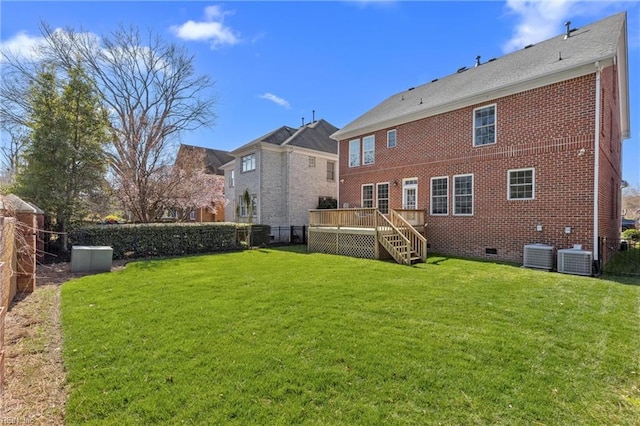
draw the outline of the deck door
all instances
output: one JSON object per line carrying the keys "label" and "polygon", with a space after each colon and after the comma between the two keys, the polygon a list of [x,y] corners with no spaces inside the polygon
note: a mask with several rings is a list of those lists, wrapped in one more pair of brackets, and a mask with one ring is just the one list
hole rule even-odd
{"label": "deck door", "polygon": [[417,200],[418,182],[417,178],[411,178],[407,179],[403,179],[403,193],[402,208],[406,209],[417,210]]}

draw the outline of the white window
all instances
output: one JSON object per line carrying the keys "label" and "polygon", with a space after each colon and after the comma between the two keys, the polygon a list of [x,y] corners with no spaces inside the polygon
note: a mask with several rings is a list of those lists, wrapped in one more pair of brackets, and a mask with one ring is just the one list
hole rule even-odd
{"label": "white window", "polygon": [[257,194],[250,194],[251,200],[251,206],[247,206],[244,202],[242,194],[238,198],[238,202],[240,217],[247,218],[249,213],[248,211],[250,207],[252,214],[252,218],[257,216]]}
{"label": "white window", "polygon": [[382,214],[389,214],[389,183],[379,183],[375,186],[377,186],[377,207]]}
{"label": "white window", "polygon": [[230,172],[229,179],[229,187],[234,187],[235,183],[235,170],[231,170]]}
{"label": "white window", "polygon": [[195,221],[196,219],[196,212],[192,210],[190,213],[190,219],[191,221]]}
{"label": "white window", "polygon": [[375,160],[375,135],[371,135],[363,138],[363,159],[362,164],[365,165],[374,164]]}
{"label": "white window", "polygon": [[437,177],[431,178],[431,194],[430,211],[431,215],[448,215],[448,181],[450,180],[446,177]]}
{"label": "white window", "polygon": [[418,179],[416,178],[409,178],[407,179],[403,179],[403,209],[416,210],[417,208],[417,201]]}
{"label": "white window", "polygon": [[396,131],[395,129],[393,130],[389,130],[387,133],[387,147],[389,148],[396,147]]}
{"label": "white window", "polygon": [[509,170],[507,174],[508,200],[530,200],[534,199],[535,193],[535,175],[533,167],[528,169],[519,169]]}
{"label": "white window", "polygon": [[496,104],[488,106],[474,109],[473,114],[474,129],[473,138],[473,146],[481,146],[496,143]]}
{"label": "white window", "polygon": [[308,159],[308,164],[310,168],[315,168],[316,166],[316,158],[312,156],[309,156]]}
{"label": "white window", "polygon": [[256,154],[254,153],[242,157],[242,172],[246,172],[255,170],[256,166]]}
{"label": "white window", "polygon": [[356,139],[349,141],[349,167],[356,167],[360,165],[360,139]]}
{"label": "white window", "polygon": [[329,161],[327,161],[327,181],[334,181],[335,179],[335,162]]}
{"label": "white window", "polygon": [[365,208],[373,208],[373,203],[374,185],[372,184],[364,184],[366,185],[362,185],[362,207]]}
{"label": "white window", "polygon": [[458,175],[453,177],[454,182],[453,195],[453,215],[465,215],[469,216],[473,215],[473,175]]}

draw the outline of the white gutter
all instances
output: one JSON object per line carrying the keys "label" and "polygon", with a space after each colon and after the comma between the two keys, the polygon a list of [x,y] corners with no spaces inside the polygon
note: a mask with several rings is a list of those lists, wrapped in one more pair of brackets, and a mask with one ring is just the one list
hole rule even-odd
{"label": "white gutter", "polygon": [[599,198],[599,168],[600,134],[601,94],[601,74],[602,68],[599,61],[595,61],[596,70],[595,101],[595,116],[594,161],[594,194],[593,217],[593,252],[595,261],[599,260],[598,230],[599,210],[598,212]]}

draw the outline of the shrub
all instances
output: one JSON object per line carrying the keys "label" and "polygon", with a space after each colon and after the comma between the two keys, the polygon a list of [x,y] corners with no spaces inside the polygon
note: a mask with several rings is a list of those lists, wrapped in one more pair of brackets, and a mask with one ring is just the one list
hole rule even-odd
{"label": "shrub", "polygon": [[622,237],[625,239],[635,241],[640,241],[640,230],[638,229],[627,229],[622,233]]}
{"label": "shrub", "polygon": [[335,198],[329,197],[321,197],[319,200],[319,205],[318,203],[317,209],[337,209],[337,201]]}
{"label": "shrub", "polygon": [[108,226],[101,225],[85,227],[70,233],[70,241],[72,245],[107,246],[113,247],[113,258],[117,259],[162,256],[177,256],[190,254],[226,251],[239,249],[235,224],[181,224],[143,224]]}
{"label": "shrub", "polygon": [[[246,235],[247,229],[250,225],[251,229],[251,246],[255,247],[258,246],[264,246],[268,245],[271,241],[271,228],[269,225],[243,224],[237,224],[238,234],[238,241],[246,241]],[[246,243],[242,246],[246,248]]]}

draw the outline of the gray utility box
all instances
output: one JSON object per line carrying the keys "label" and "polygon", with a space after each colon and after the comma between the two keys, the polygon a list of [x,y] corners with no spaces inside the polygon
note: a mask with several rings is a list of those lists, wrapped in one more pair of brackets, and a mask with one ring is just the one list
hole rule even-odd
{"label": "gray utility box", "polygon": [[113,252],[113,248],[108,246],[73,246],[71,256],[71,272],[107,272],[111,271]]}

